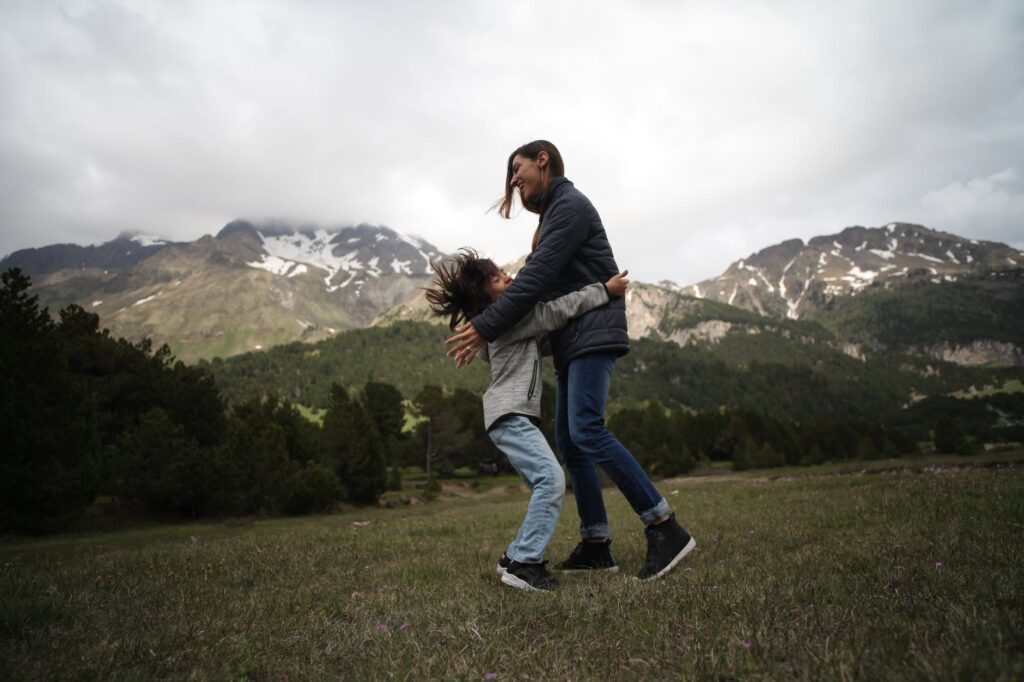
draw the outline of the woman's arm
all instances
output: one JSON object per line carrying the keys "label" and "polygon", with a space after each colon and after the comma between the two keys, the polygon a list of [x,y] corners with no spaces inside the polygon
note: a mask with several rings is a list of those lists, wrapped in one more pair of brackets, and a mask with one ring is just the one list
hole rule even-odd
{"label": "woman's arm", "polygon": [[511,329],[501,336],[495,343],[509,343],[562,328],[570,320],[605,304],[613,298],[620,298],[624,295],[629,282],[627,270],[615,275],[604,284],[596,283],[557,298],[551,301],[539,303]]}
{"label": "woman's arm", "polygon": [[579,202],[569,200],[545,216],[540,240],[529,262],[518,274],[509,289],[493,304],[470,321],[457,329],[457,333],[446,341],[446,345],[454,346],[448,351],[448,356],[455,356],[457,368],[468,364],[479,349],[489,340],[493,341],[510,329],[529,312],[553,286],[564,269],[588,236],[590,222],[586,207]]}

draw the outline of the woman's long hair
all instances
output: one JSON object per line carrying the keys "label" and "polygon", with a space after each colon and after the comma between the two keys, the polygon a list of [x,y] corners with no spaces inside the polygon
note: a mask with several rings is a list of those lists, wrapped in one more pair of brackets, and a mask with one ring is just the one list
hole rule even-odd
{"label": "woman's long hair", "polygon": [[536,140],[521,146],[512,152],[508,158],[505,184],[503,197],[496,202],[492,208],[497,208],[499,215],[507,219],[511,217],[512,208],[514,200],[514,190],[510,185],[513,174],[513,161],[516,156],[521,156],[536,161],[541,151],[548,153],[548,164],[545,169],[541,191],[539,195],[525,199],[524,208],[540,215],[537,227],[532,242],[532,249],[536,248],[539,239],[544,210],[546,209],[549,197],[547,187],[551,179],[565,174],[563,159],[557,147],[552,143],[546,140]]}

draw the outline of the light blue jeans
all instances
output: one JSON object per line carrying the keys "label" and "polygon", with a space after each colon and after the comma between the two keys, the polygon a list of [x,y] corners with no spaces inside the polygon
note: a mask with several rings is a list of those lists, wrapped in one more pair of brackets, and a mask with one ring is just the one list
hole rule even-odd
{"label": "light blue jeans", "polygon": [[670,512],[670,507],[631,453],[606,429],[604,420],[605,406],[616,355],[607,353],[582,355],[572,360],[558,378],[555,421],[557,445],[562,454],[571,479],[580,520],[580,531],[582,539],[611,537],[599,479],[595,465],[601,466],[623,494],[642,522],[647,526]]}
{"label": "light blue jeans", "polygon": [[565,477],[561,467],[542,433],[526,416],[511,415],[505,417],[491,428],[488,433],[492,441],[507,457],[511,464],[532,492],[526,515],[515,539],[507,548],[506,553],[510,559],[520,563],[540,563],[554,533],[565,495]]}

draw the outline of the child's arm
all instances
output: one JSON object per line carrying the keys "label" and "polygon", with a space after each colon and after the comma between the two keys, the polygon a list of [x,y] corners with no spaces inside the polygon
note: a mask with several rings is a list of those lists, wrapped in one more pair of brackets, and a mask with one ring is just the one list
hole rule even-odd
{"label": "child's arm", "polygon": [[614,276],[604,284],[596,283],[548,302],[539,303],[511,329],[501,336],[498,341],[505,343],[516,341],[543,333],[560,329],[571,319],[607,303],[611,297],[620,297],[624,295],[629,281],[626,277],[628,270]]}

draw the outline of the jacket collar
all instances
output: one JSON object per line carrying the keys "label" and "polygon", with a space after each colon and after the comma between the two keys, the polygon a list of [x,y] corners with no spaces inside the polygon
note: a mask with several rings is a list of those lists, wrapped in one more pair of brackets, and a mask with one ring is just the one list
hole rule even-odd
{"label": "jacket collar", "polygon": [[566,188],[573,187],[573,183],[564,176],[557,176],[551,180],[548,186],[548,196],[544,204],[544,208],[545,210],[558,195]]}

